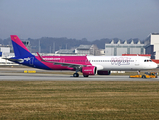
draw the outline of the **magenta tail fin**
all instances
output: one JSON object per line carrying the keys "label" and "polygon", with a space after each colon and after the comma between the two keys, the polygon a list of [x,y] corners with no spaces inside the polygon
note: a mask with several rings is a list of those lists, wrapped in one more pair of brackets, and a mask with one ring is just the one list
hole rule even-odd
{"label": "magenta tail fin", "polygon": [[11,37],[13,47],[15,55],[15,57],[19,57],[26,56],[26,57],[33,56],[30,52],[22,42],[17,35],[10,35]]}

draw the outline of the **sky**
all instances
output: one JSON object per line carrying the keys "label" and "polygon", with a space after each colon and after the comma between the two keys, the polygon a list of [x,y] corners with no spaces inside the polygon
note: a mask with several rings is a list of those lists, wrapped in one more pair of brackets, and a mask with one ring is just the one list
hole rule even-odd
{"label": "sky", "polygon": [[17,35],[21,38],[25,39],[30,38],[34,39],[44,37],[52,37],[56,38],[63,37],[79,39],[85,38],[90,41],[97,40],[105,38],[119,38],[125,40],[132,38],[138,38],[141,40],[145,39],[150,33],[159,32],[159,0],[0,0],[0,38],[4,39],[9,38],[11,34]]}

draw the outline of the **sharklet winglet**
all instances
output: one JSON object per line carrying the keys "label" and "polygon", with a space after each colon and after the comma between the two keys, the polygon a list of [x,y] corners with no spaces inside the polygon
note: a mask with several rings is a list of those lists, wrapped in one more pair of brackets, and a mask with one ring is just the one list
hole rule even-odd
{"label": "sharklet winglet", "polygon": [[37,51],[37,54],[41,61],[45,61],[40,55]]}

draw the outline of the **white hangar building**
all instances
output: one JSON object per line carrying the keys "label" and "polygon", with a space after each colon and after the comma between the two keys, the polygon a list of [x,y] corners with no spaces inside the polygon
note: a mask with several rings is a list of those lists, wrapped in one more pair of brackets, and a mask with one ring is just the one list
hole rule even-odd
{"label": "white hangar building", "polygon": [[147,38],[144,43],[145,45],[145,54],[151,54],[151,59],[159,59],[159,33],[151,33]]}
{"label": "white hangar building", "polygon": [[127,41],[121,42],[120,40],[116,43],[115,44],[113,39],[111,42],[112,43],[106,43],[105,46],[105,55],[108,56],[122,56],[122,54],[145,54],[145,51],[144,44],[143,44],[139,41],[136,43],[134,43],[133,39],[129,44]]}

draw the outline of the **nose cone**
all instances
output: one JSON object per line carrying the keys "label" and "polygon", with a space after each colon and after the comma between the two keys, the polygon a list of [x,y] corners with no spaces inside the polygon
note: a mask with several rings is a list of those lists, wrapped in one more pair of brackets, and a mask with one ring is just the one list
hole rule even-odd
{"label": "nose cone", "polygon": [[156,64],[155,61],[153,65],[154,69],[158,67],[158,64]]}

